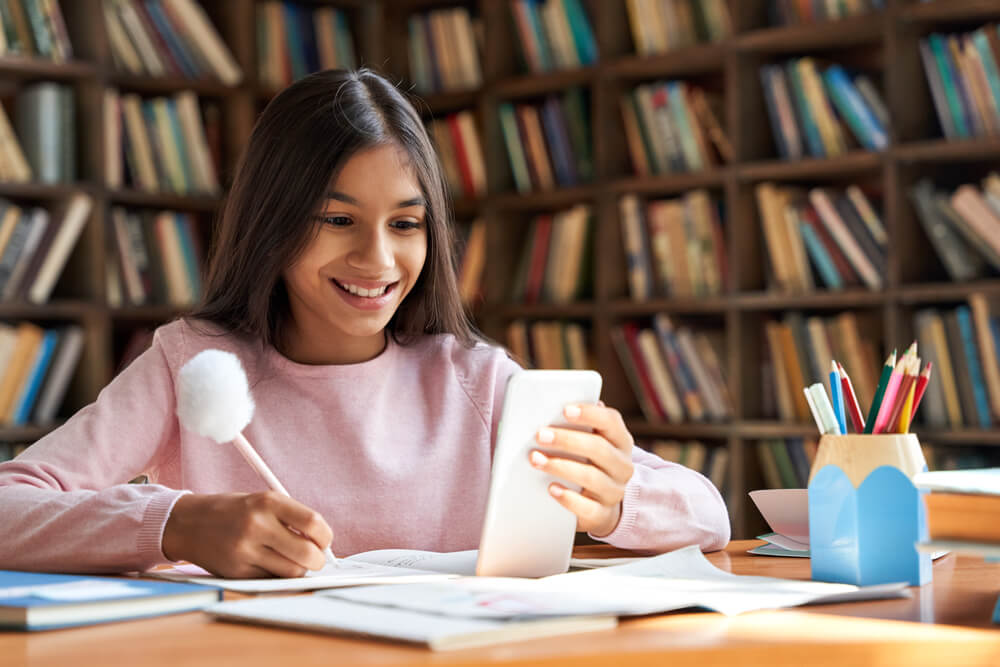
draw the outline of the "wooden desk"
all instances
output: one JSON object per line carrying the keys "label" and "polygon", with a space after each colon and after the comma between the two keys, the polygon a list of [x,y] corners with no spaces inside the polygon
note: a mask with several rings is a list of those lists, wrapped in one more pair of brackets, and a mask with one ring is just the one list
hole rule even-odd
{"label": "wooden desk", "polygon": [[[487,664],[590,667],[657,665],[711,667],[717,665],[765,665],[773,667],[880,665],[1000,665],[1000,630],[989,623],[1000,588],[1000,564],[987,564],[981,559],[949,555],[935,562],[933,584],[913,590],[912,598],[751,613],[732,618],[713,613],[677,613],[624,621],[614,630],[443,653],[403,645],[212,621],[201,612],[44,633],[0,633],[0,664],[76,666],[134,664],[179,667],[197,665],[256,667],[323,665],[476,665]],[[716,566],[740,574],[809,578],[809,560],[752,556],[744,553],[759,541],[735,541],[725,551],[707,555]],[[594,557],[620,554],[610,547],[578,547],[577,555]]]}

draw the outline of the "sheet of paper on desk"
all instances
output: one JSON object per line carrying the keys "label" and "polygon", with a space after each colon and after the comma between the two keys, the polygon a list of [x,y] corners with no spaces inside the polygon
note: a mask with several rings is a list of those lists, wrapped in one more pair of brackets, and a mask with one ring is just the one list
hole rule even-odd
{"label": "sheet of paper on desk", "polygon": [[[438,552],[401,549],[386,549],[365,552],[338,559],[337,567],[329,566],[300,578],[236,579],[217,578],[198,566],[190,564],[178,564],[168,568],[145,572],[144,576],[216,586],[227,590],[248,593],[290,592],[362,585],[393,584],[434,581],[461,575],[474,575],[478,551]],[[571,567],[592,568],[637,561],[643,557],[599,559],[571,559]]]}
{"label": "sheet of paper on desk", "polygon": [[328,565],[321,570],[307,573],[305,577],[295,578],[240,579],[215,578],[201,568],[189,564],[179,565],[167,569],[144,572],[142,576],[149,576],[171,580],[202,584],[243,593],[294,592],[337,587],[380,584],[399,584],[432,581],[453,578],[458,575],[409,568],[388,566],[344,559],[338,559],[336,566]]}
{"label": "sheet of paper on desk", "polygon": [[691,607],[703,607],[729,615],[755,610],[795,606],[821,600],[827,602],[907,596],[904,583],[861,588],[852,585],[734,575],[714,567],[694,545],[668,553],[621,565],[557,575],[540,579],[490,578],[463,578],[447,581],[406,584],[397,586],[326,590],[316,594],[357,602],[460,617],[497,618],[518,618],[575,614],[641,615]]}

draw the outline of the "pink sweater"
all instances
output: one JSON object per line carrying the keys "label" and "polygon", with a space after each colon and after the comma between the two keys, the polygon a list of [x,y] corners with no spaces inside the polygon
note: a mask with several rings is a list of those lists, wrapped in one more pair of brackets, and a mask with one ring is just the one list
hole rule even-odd
{"label": "pink sweater", "polygon": [[[449,336],[430,336],[411,346],[389,345],[379,357],[354,365],[303,365],[230,335],[208,335],[180,320],[158,328],[152,346],[100,392],[98,399],[15,459],[0,466],[0,569],[90,572],[142,570],[166,561],[160,539],[174,502],[184,493],[255,492],[268,488],[232,446],[217,444],[180,427],[175,411],[175,379],[182,364],[203,349],[218,348],[236,353],[245,367],[257,409],[244,434],[295,498],[321,513],[334,531],[334,552],[345,555],[380,548],[405,548],[447,551],[477,548],[485,510],[493,443],[507,377],[519,368],[503,351],[483,344],[468,350]],[[699,473],[636,448],[634,452],[635,472],[627,487],[620,524],[604,541],[623,548],[660,552],[696,542],[704,550],[723,548],[731,535],[725,505],[716,488]],[[149,484],[125,483],[145,472]]]}

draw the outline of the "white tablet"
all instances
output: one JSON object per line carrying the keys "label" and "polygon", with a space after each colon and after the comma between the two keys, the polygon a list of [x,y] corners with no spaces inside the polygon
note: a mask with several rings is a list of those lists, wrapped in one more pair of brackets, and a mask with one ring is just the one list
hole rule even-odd
{"label": "white tablet", "polygon": [[573,488],[564,482],[531,466],[528,455],[532,449],[546,450],[534,439],[539,429],[548,425],[580,428],[567,422],[563,414],[564,406],[573,403],[595,403],[599,400],[602,382],[601,374],[590,370],[525,370],[516,373],[508,380],[494,455],[489,494],[475,573],[480,576],[507,576],[538,577],[567,572],[576,529],[576,516],[557,502],[548,491],[549,484],[556,481]]}

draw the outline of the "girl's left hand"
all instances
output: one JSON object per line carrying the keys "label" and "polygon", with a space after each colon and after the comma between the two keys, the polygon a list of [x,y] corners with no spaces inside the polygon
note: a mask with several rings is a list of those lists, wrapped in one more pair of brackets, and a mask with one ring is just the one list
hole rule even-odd
{"label": "girl's left hand", "polygon": [[[561,504],[577,516],[577,530],[588,532],[595,536],[606,536],[616,528],[621,516],[621,505],[626,485],[633,473],[634,467],[630,456],[634,441],[619,412],[600,403],[596,405],[568,405],[563,411],[568,422],[593,429],[593,433],[566,428],[551,427],[539,429],[535,439],[549,454],[534,449],[529,455],[532,466],[582,488],[579,493],[559,483],[550,483],[549,492]],[[580,459],[564,458],[558,454],[571,455]]]}

